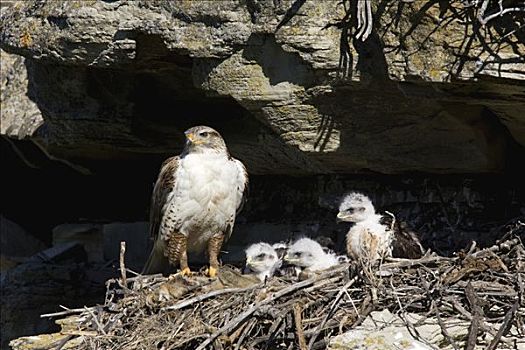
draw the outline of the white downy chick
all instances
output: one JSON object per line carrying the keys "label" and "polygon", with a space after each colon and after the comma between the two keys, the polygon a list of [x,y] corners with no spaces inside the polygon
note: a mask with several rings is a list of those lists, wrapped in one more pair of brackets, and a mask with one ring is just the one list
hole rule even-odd
{"label": "white downy chick", "polygon": [[252,244],[245,250],[246,256],[246,268],[257,276],[263,283],[268,278],[272,277],[276,270],[280,267],[282,262],[274,248],[270,244],[261,242],[261,243]]}
{"label": "white downy chick", "polygon": [[360,193],[353,192],[344,197],[341,203],[337,217],[339,221],[352,222],[356,224],[350,228],[347,234],[347,252],[353,259],[361,259],[376,260],[383,257],[416,258],[421,257],[424,252],[418,237],[417,233],[410,229],[406,223],[397,221],[393,217],[393,215],[385,216],[376,213],[375,209],[369,197]]}
{"label": "white downy chick", "polygon": [[325,252],[320,244],[309,238],[301,238],[292,244],[288,249],[285,261],[289,263],[302,268],[306,271],[318,271],[327,269],[338,264],[338,261],[335,254]]}
{"label": "white downy chick", "polygon": [[366,195],[359,193],[353,192],[344,197],[341,203],[337,217],[338,220],[342,221],[355,223],[348,232],[346,237],[347,249],[348,255],[355,259],[362,259],[374,261],[382,257],[391,255],[391,247],[392,235],[385,225],[380,224],[381,215],[376,214],[375,209],[370,199]]}

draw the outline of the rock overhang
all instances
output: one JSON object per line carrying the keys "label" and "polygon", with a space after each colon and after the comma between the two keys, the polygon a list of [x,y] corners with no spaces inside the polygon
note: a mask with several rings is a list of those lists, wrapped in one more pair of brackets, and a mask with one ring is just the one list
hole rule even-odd
{"label": "rock overhang", "polygon": [[[437,6],[406,5],[407,16],[420,16],[420,21],[411,23],[399,18],[397,26],[378,26],[365,43],[350,40],[346,52],[342,51],[342,30],[336,20],[344,17],[344,10],[327,2],[301,2],[290,17],[294,2],[261,2],[254,8],[237,1],[199,2],[139,1],[134,3],[70,1],[21,4],[5,15],[2,27],[2,47],[28,57],[32,68],[29,84],[33,98],[42,112],[48,132],[42,143],[55,156],[78,161],[98,159],[102,154],[119,159],[177,153],[181,146],[181,131],[193,124],[209,123],[223,132],[234,154],[245,161],[254,174],[283,174],[300,175],[367,172],[391,174],[411,172],[446,173],[504,173],[510,157],[522,154],[525,121],[517,110],[524,102],[523,66],[511,60],[504,60],[495,72],[491,63],[458,62],[454,46],[461,24],[457,19],[443,26],[436,22]],[[395,17],[395,8],[376,8],[379,24]],[[476,43],[469,54],[479,54],[478,61],[488,54]],[[512,49],[496,53],[502,57],[517,56]],[[346,57],[347,71],[343,73],[341,65]],[[64,96],[78,103],[61,102]]]}

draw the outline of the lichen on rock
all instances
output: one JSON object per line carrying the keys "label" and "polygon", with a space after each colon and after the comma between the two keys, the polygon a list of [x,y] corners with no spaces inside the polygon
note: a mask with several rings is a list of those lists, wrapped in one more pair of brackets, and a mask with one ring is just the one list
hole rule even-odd
{"label": "lichen on rock", "polygon": [[[524,146],[525,126],[519,107],[523,105],[525,70],[520,45],[496,45],[494,26],[479,27],[474,17],[464,21],[458,13],[471,11],[460,4],[442,4],[422,2],[375,4],[373,8],[375,28],[365,42],[353,39],[349,11],[331,1],[158,1],[130,2],[68,1],[19,2],[4,11],[1,32],[3,49],[26,56],[34,67],[30,78],[32,99],[41,112],[47,132],[42,146],[53,156],[93,167],[104,155],[119,159],[143,159],[145,154],[165,155],[180,147],[181,139],[173,136],[191,124],[206,123],[225,129],[225,135],[236,155],[244,160],[251,172],[262,174],[320,174],[372,171],[389,174],[416,171],[435,173],[501,173],[517,148]],[[2,133],[20,129],[17,125],[28,125],[27,117],[7,108],[3,113]],[[249,140],[227,130],[227,123],[240,123],[234,115],[242,115],[243,128],[252,136]],[[503,40],[514,40],[513,17],[506,16],[496,22],[509,33]],[[268,144],[261,142],[262,135],[273,140]],[[24,67],[18,67],[22,80]]]}

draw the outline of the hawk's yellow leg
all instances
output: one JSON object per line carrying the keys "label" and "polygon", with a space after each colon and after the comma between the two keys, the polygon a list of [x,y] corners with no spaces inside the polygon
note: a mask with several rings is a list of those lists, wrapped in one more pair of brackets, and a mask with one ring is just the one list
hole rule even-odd
{"label": "hawk's yellow leg", "polygon": [[216,277],[219,267],[219,263],[218,258],[224,239],[224,235],[222,233],[218,235],[211,238],[208,242],[208,247],[209,263],[210,265],[206,273],[210,277]]}
{"label": "hawk's yellow leg", "polygon": [[187,252],[187,238],[185,235],[178,233],[172,235],[168,242],[167,250],[167,254],[170,264],[174,265],[178,264],[181,270],[181,276],[187,276],[191,275],[191,271],[188,265]]}

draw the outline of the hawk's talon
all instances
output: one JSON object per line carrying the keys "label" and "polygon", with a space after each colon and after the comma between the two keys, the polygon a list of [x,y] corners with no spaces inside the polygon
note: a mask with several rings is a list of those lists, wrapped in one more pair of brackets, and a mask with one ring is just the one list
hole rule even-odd
{"label": "hawk's talon", "polygon": [[218,269],[215,268],[211,266],[207,269],[206,268],[205,274],[209,276],[211,278],[215,278],[217,275]]}
{"label": "hawk's talon", "polygon": [[186,267],[182,269],[180,273],[182,277],[183,276],[191,276],[192,273],[189,267]]}

